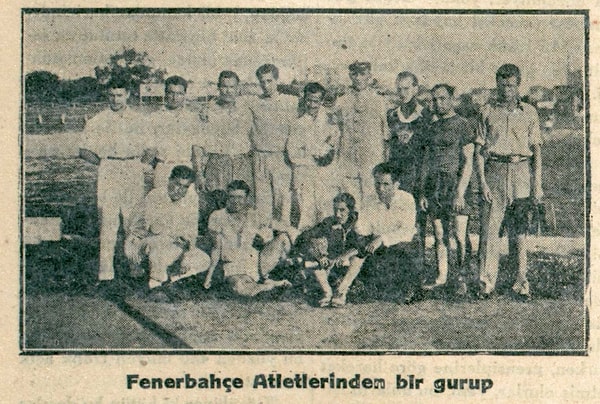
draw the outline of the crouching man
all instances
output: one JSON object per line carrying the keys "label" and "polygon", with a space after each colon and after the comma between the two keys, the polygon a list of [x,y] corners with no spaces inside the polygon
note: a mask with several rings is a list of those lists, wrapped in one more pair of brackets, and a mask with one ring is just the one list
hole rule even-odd
{"label": "crouching man", "polygon": [[[317,304],[321,307],[343,307],[346,303],[346,296],[348,291],[360,270],[363,260],[356,258],[359,252],[358,248],[359,241],[354,230],[358,215],[355,209],[355,199],[350,193],[342,193],[333,198],[333,209],[334,215],[325,219],[314,227],[302,233],[296,241],[296,247],[304,262],[305,272],[313,274],[322,290],[323,296]],[[329,280],[330,275],[336,269],[341,269],[344,273],[339,282],[335,295]]]}
{"label": "crouching man", "polygon": [[370,281],[385,288],[389,288],[389,283],[396,283],[399,287],[399,293],[395,293],[399,299],[398,303],[410,304],[419,297],[420,285],[420,271],[418,267],[418,240],[414,237],[416,233],[416,210],[414,198],[410,193],[398,189],[399,185],[398,173],[390,163],[382,163],[374,167],[373,172],[374,182],[378,200],[366,203],[358,218],[355,231],[359,235],[371,239],[358,257],[365,257],[363,267]]}
{"label": "crouching man", "polygon": [[206,271],[211,263],[208,255],[195,246],[198,232],[198,194],[188,189],[195,181],[195,172],[187,166],[180,165],[173,168],[166,187],[153,189],[135,209],[128,230],[125,245],[125,253],[130,262],[132,276],[143,276],[142,261],[147,258],[149,266],[149,274],[148,287],[151,294],[165,294],[161,287],[169,281],[173,282]]}
{"label": "crouching man", "polygon": [[[269,279],[269,274],[281,261],[286,259],[297,234],[297,230],[283,224],[261,216],[255,209],[251,208],[249,199],[250,189],[249,185],[241,180],[235,180],[227,185],[227,197],[226,208],[214,212],[210,215],[208,227],[213,240],[213,248],[211,254],[211,264],[204,285],[206,289],[210,288],[214,271],[219,263],[222,263],[225,280],[232,291],[239,296],[250,297],[277,287],[291,286],[290,282],[286,279],[277,281]],[[278,232],[275,237],[274,230]]]}

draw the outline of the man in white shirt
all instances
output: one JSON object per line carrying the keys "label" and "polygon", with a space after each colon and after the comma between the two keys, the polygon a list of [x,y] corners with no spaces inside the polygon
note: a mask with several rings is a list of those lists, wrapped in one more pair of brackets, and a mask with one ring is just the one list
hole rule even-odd
{"label": "man in white shirt", "polygon": [[[125,245],[125,252],[131,264],[132,275],[141,275],[143,270],[141,266],[144,257],[148,257],[149,269],[148,289],[152,292],[169,281],[174,282],[207,270],[211,261],[208,255],[196,247],[196,242],[198,231],[198,196],[194,190],[189,191],[189,186],[195,182],[195,172],[187,166],[175,166],[172,171],[167,186],[153,189],[134,210],[128,230]],[[179,267],[176,273],[168,273],[171,266]]]}
{"label": "man in white shirt", "polygon": [[338,115],[341,119],[342,134],[340,142],[339,155],[339,168],[343,191],[356,196],[358,210],[365,200],[376,198],[376,194],[373,187],[371,171],[375,165],[387,159],[387,145],[389,134],[387,129],[384,99],[372,87],[373,81],[370,62],[357,62],[349,64],[349,76],[352,82],[348,92],[338,100]]}
{"label": "man in white shirt", "polygon": [[287,153],[292,166],[292,187],[293,199],[297,207],[299,218],[293,217],[292,223],[302,230],[312,227],[329,215],[331,209],[330,202],[337,192],[333,184],[333,179],[337,179],[332,162],[339,140],[339,132],[337,126],[331,124],[327,116],[321,108],[326,89],[318,83],[308,83],[304,89],[304,109],[302,115],[292,122],[286,148]]}
{"label": "man in white shirt", "polygon": [[365,204],[363,210],[359,212],[359,216],[356,226],[356,234],[372,239],[367,244],[362,255],[365,259],[363,266],[367,271],[368,276],[377,284],[378,278],[389,279],[389,271],[394,271],[392,278],[394,282],[398,282],[401,296],[400,301],[406,304],[412,303],[418,296],[420,285],[416,257],[418,252],[414,240],[416,232],[416,208],[413,196],[408,192],[398,189],[399,183],[397,172],[390,163],[381,163],[373,169],[374,182],[378,200]]}
{"label": "man in white shirt", "polygon": [[277,86],[279,71],[275,65],[266,64],[259,67],[256,72],[263,93],[250,103],[250,108],[253,118],[252,137],[256,209],[262,214],[286,223],[290,223],[290,211],[291,195],[290,191],[291,175],[291,167],[286,163],[284,155],[285,147],[289,132],[290,122],[298,116],[298,98],[278,93]]}
{"label": "man in white shirt", "polygon": [[[226,208],[213,212],[209,219],[209,230],[213,238],[214,245],[211,254],[211,264],[204,285],[206,289],[211,287],[213,274],[218,264],[222,263],[225,280],[233,292],[240,296],[250,297],[277,287],[290,286],[290,282],[286,279],[277,281],[269,279],[269,274],[282,260],[286,259],[297,234],[294,228],[273,221],[268,217],[262,217],[259,212],[251,207],[249,201],[250,187],[244,181],[234,180],[227,187],[227,204]],[[260,251],[256,248],[257,242],[263,245]],[[279,231],[278,235],[274,236],[273,230]]]}
{"label": "man in white shirt", "polygon": [[192,139],[199,132],[200,122],[199,115],[185,108],[186,93],[188,82],[180,76],[171,76],[165,80],[165,103],[164,108],[151,114],[149,120],[154,134],[151,145],[156,149],[156,165],[154,173],[154,188],[163,188],[167,185],[172,169],[178,165],[190,165],[192,161]]}
{"label": "man in white shirt", "polygon": [[90,163],[98,166],[97,195],[98,214],[100,229],[100,243],[98,279],[100,287],[107,287],[115,277],[114,259],[118,233],[121,223],[126,223],[134,206],[144,196],[144,168],[150,166],[142,162],[147,142],[147,126],[145,118],[127,106],[127,101],[130,94],[128,81],[113,78],[108,84],[109,109],[101,112],[88,121],[82,135],[80,147],[80,157]]}
{"label": "man in white shirt", "polygon": [[216,100],[209,102],[201,113],[201,122],[199,134],[193,141],[193,158],[199,188],[207,191],[224,190],[232,180],[242,180],[253,186],[253,182],[250,133],[252,129],[252,115],[246,101],[238,100],[239,84],[239,77],[234,71],[221,71],[218,80],[219,95]]}

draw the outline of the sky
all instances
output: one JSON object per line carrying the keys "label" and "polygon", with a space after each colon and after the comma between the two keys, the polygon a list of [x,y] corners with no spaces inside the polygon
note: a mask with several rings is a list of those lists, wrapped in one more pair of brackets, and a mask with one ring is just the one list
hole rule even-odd
{"label": "sky", "polygon": [[49,70],[64,80],[94,75],[94,66],[106,64],[110,56],[128,47],[147,52],[156,67],[166,68],[169,75],[178,74],[197,83],[215,82],[220,70],[235,70],[244,81],[255,81],[254,72],[262,63],[274,63],[280,68],[281,81],[288,82],[293,78],[304,79],[306,68],[317,64],[337,69],[339,82],[348,83],[347,66],[355,60],[370,61],[373,67],[373,76],[386,86],[392,89],[396,73],[407,69],[416,73],[421,83],[429,87],[437,83],[448,82],[462,92],[478,87],[495,87],[495,69],[504,63],[515,63],[521,68],[523,77],[522,86],[526,89],[533,85],[553,86],[566,83],[567,62],[574,68],[582,68],[584,53],[584,17],[580,15],[481,15],[393,14],[192,14],[28,14],[24,15],[23,58],[25,73],[37,70]]}

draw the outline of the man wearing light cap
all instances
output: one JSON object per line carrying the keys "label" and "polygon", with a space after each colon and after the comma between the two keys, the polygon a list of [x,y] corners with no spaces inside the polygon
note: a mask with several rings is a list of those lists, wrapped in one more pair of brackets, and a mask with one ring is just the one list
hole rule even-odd
{"label": "man wearing light cap", "polygon": [[338,158],[338,167],[342,180],[343,191],[356,195],[357,205],[362,206],[362,201],[376,197],[371,175],[371,171],[375,165],[384,161],[387,155],[386,146],[387,136],[385,111],[383,98],[376,93],[372,86],[371,63],[356,61],[349,66],[349,75],[352,82],[348,93],[339,99],[337,112],[340,119],[342,133]]}

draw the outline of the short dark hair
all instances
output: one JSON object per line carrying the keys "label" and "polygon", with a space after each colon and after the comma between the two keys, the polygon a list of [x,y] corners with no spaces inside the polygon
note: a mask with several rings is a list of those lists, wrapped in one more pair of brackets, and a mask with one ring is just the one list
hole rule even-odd
{"label": "short dark hair", "polygon": [[320,83],[316,82],[311,82],[307,84],[306,84],[303,91],[304,97],[305,99],[308,94],[312,94],[321,93],[323,99],[326,93],[326,90]]}
{"label": "short dark hair", "polygon": [[439,89],[445,89],[452,98],[454,96],[455,88],[456,87],[449,86],[451,85],[444,83],[440,83],[442,84],[437,84],[431,89],[431,93]]}
{"label": "short dark hair", "polygon": [[392,164],[388,162],[378,164],[373,168],[372,173],[373,176],[378,175],[384,175],[388,174],[390,175],[393,182],[395,182],[399,181],[399,173]]}
{"label": "short dark hair", "polygon": [[256,71],[256,77],[260,79],[261,76],[268,73],[271,73],[274,79],[277,80],[279,79],[279,71],[277,67],[275,65],[271,64],[263,64],[263,65],[259,67]]}
{"label": "short dark hair", "polygon": [[225,71],[221,71],[218,78],[218,87],[220,87],[223,79],[232,78],[234,78],[239,84],[240,80],[239,77],[235,72],[227,70],[223,70]]}
{"label": "short dark hair", "polygon": [[347,193],[340,193],[334,197],[333,202],[334,204],[344,202],[350,211],[354,211],[356,203],[355,199],[351,194]]}
{"label": "short dark hair", "polygon": [[399,73],[398,74],[396,80],[398,81],[407,78],[411,78],[412,80],[413,86],[418,86],[419,83],[417,77],[414,73],[407,71],[403,71]]}
{"label": "short dark hair", "polygon": [[231,191],[238,190],[242,190],[245,192],[246,196],[248,196],[250,192],[250,187],[245,181],[241,180],[234,180],[228,184],[226,189],[228,193]]}
{"label": "short dark hair", "polygon": [[187,166],[183,165],[176,165],[172,170],[169,178],[172,179],[183,179],[190,180],[193,182],[195,181],[196,177],[195,171],[191,168]]}
{"label": "short dark hair", "polygon": [[512,77],[516,77],[518,86],[521,82],[521,74],[520,70],[516,65],[512,64],[504,64],[497,69],[496,76],[496,80],[501,79],[499,78],[506,79]]}
{"label": "short dark hair", "polygon": [[126,78],[122,76],[114,76],[109,79],[109,80],[106,86],[108,90],[109,89],[124,89],[129,92],[132,86],[131,81]]}
{"label": "short dark hair", "polygon": [[187,91],[188,82],[184,78],[180,76],[175,75],[168,77],[165,81],[165,92],[169,85],[173,85],[177,86],[179,85],[183,86],[185,92],[186,91]]}

